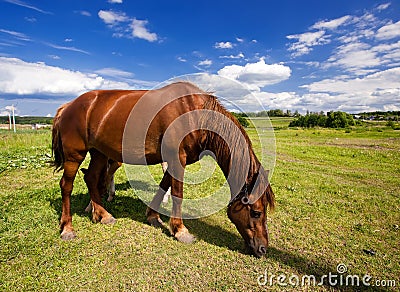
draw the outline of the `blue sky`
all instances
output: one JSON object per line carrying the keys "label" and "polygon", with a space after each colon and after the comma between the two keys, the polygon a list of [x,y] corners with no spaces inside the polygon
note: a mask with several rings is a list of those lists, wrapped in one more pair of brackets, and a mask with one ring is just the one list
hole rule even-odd
{"label": "blue sky", "polygon": [[[278,108],[301,112],[339,110],[350,112],[382,110],[400,110],[400,1],[351,1],[347,0],[325,1],[253,1],[130,1],[126,0],[64,1],[0,0],[0,114],[5,114],[9,105],[15,104],[19,115],[53,115],[58,106],[91,89],[128,88],[134,89],[151,88],[161,82],[177,76],[202,72],[242,82],[267,110]],[[243,96],[241,102],[243,110],[262,110]],[[225,85],[220,82],[210,83],[208,90],[217,89]]]}

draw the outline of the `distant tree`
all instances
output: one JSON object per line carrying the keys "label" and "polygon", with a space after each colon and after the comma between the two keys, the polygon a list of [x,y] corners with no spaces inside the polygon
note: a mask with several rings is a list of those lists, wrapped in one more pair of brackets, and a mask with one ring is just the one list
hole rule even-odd
{"label": "distant tree", "polygon": [[338,111],[336,112],[328,112],[327,116],[323,112],[317,113],[309,113],[304,116],[299,117],[290,122],[289,127],[314,127],[319,126],[317,127],[340,128],[344,128],[355,125],[353,118],[353,116],[344,112]]}
{"label": "distant tree", "polygon": [[235,116],[235,117],[238,121],[243,127],[248,127],[250,124],[246,117],[248,115],[240,113],[236,113],[232,112],[232,115]]}
{"label": "distant tree", "polygon": [[355,124],[353,117],[353,116],[344,112],[339,111],[333,112],[334,111],[326,113],[328,117],[326,123],[326,127],[333,128],[345,128],[350,126],[354,126]]}
{"label": "distant tree", "polygon": [[272,109],[274,110],[269,110],[268,112],[268,116],[273,117],[281,117],[285,116],[282,110],[280,109]]}
{"label": "distant tree", "polygon": [[[286,110],[284,111],[281,109],[271,109],[267,111],[265,110],[257,112],[247,112],[246,115],[248,117],[290,117],[294,116],[290,110]],[[296,111],[297,115],[299,115],[298,111]]]}

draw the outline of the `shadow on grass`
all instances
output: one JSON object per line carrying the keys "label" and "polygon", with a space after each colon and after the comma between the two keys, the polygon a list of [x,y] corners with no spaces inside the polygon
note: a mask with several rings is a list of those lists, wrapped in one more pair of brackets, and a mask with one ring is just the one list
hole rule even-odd
{"label": "shadow on grass", "polygon": [[[361,286],[357,287],[335,286],[329,285],[328,278],[321,277],[328,277],[329,273],[333,275],[338,275],[336,267],[322,261],[312,260],[293,252],[278,249],[272,246],[268,248],[267,257],[279,262],[296,270],[301,281],[301,277],[305,275],[311,275],[315,276],[317,285],[321,279],[325,279],[322,285],[329,289],[333,288],[338,291],[354,291],[355,288],[363,290],[369,290],[362,286],[361,279],[363,275],[359,275]],[[212,224],[205,219],[197,219],[185,220],[185,224],[188,228],[197,238],[210,244],[238,252],[243,254],[247,254],[242,237],[237,233],[231,232],[217,225]],[[117,194],[112,202],[105,202],[103,206],[116,218],[128,218],[144,224],[148,224],[145,214],[147,206],[137,197],[122,195],[118,195],[118,190],[129,190],[131,187],[129,182],[116,184]],[[83,211],[89,202],[89,193],[72,194],[71,201],[71,214],[91,218],[91,214]],[[61,197],[54,199],[50,199],[50,204],[57,212],[61,218]],[[135,188],[146,191],[150,191],[150,185],[144,182],[134,181]],[[169,219],[167,216],[161,215],[162,220],[166,223]],[[171,235],[166,227],[162,231],[167,235]],[[373,287],[375,291],[386,291],[378,287]],[[279,271],[269,271],[278,277]],[[346,273],[343,279],[345,281]]]}
{"label": "shadow on grass", "polygon": [[[147,206],[139,199],[135,197],[125,196],[119,196],[117,191],[125,191],[131,189],[130,183],[128,181],[124,183],[119,183],[115,185],[117,195],[114,198],[113,202],[107,202],[103,197],[103,206],[116,218],[130,218],[136,221],[146,223],[145,213]],[[86,212],[85,209],[90,201],[90,197],[89,193],[80,193],[71,195],[71,214],[90,218],[92,217],[91,212]],[[57,213],[60,219],[61,217],[62,198],[60,197],[50,199],[50,204]],[[148,190],[150,186],[146,182],[135,181],[135,186],[142,190]]]}

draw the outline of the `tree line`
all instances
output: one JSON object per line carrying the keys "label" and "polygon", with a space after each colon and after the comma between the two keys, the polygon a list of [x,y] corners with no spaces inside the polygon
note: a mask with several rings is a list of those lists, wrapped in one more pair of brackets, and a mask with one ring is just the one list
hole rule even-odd
{"label": "tree line", "polygon": [[[51,117],[45,117],[25,116],[23,117],[19,116],[15,116],[15,120],[16,124],[52,124],[53,120],[53,118]],[[9,122],[9,117],[7,116],[0,116],[0,124],[8,124]]]}
{"label": "tree line", "polygon": [[272,110],[267,110],[256,112],[248,112],[240,115],[250,117],[298,117],[301,115],[300,114],[296,109],[295,113],[290,110],[286,110],[284,111],[280,109],[270,109]]}
{"label": "tree line", "polygon": [[297,118],[290,122],[289,127],[305,127],[309,128],[319,126],[317,127],[336,128],[346,128],[350,126],[354,126],[356,124],[354,120],[352,115],[341,111],[331,111],[326,114],[322,113],[309,113],[303,116]]}

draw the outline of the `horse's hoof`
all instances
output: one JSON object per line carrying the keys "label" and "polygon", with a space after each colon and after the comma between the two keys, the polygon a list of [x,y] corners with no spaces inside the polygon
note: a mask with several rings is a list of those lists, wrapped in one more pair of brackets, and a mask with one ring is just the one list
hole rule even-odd
{"label": "horse's hoof", "polygon": [[116,222],[117,220],[112,216],[111,217],[105,218],[104,217],[101,221],[102,224],[108,224],[106,225],[111,224],[117,223]]}
{"label": "horse's hoof", "polygon": [[73,231],[64,231],[61,233],[61,237],[63,241],[64,240],[66,241],[74,239],[76,236],[75,232]]}
{"label": "horse's hoof", "polygon": [[187,244],[189,244],[193,243],[196,239],[196,237],[191,234],[187,231],[180,231],[175,234],[175,238],[180,242]]}
{"label": "horse's hoof", "polygon": [[148,218],[148,221],[151,226],[158,228],[162,228],[163,226],[163,221],[158,217],[151,217],[153,218]]}

